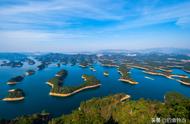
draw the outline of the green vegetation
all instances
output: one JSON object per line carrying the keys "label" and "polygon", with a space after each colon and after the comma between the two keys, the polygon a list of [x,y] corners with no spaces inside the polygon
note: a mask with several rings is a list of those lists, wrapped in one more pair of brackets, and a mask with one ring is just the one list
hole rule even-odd
{"label": "green vegetation", "polygon": [[[100,83],[99,79],[98,81],[94,76],[83,75],[85,78],[84,84],[83,82],[81,85],[77,86],[66,86],[54,85],[54,86],[51,91],[53,93],[59,93],[63,94],[70,93],[74,91],[84,87],[89,86],[95,85]],[[59,80],[56,78],[54,82],[59,83]]]}
{"label": "green vegetation", "polygon": [[66,70],[62,69],[62,70],[56,73],[56,76],[49,80],[47,81],[54,85],[54,87],[58,87],[61,86],[61,82],[62,83],[64,79],[67,75],[68,72]]}
{"label": "green vegetation", "polygon": [[46,65],[47,64],[43,63],[39,65],[36,67],[40,70],[41,70],[45,69]]}
{"label": "green vegetation", "polygon": [[183,70],[184,70],[189,73],[190,73],[190,64],[185,64]]}
{"label": "green vegetation", "polygon": [[61,77],[57,76],[54,77],[47,81],[49,82],[55,86],[56,85],[60,85],[62,81],[63,81]]}
{"label": "green vegetation", "polygon": [[119,66],[118,70],[121,74],[122,75],[121,78],[126,79],[130,78],[130,74],[128,73],[130,69],[125,66],[126,65],[122,65],[120,66]]}
{"label": "green vegetation", "polygon": [[118,64],[114,63],[114,61],[113,60],[103,59],[104,60],[99,60],[100,63],[104,66],[116,66]]}
{"label": "green vegetation", "polygon": [[105,75],[103,76],[109,76],[109,72],[107,71],[106,70],[103,74]]}
{"label": "green vegetation", "polygon": [[82,77],[84,77],[84,83],[80,84],[82,85],[76,86],[63,86],[61,85],[64,79],[67,75],[67,71],[63,69],[64,70],[62,70],[57,73],[56,72],[56,76],[49,80],[48,81],[49,83],[53,85],[51,91],[51,93],[56,93],[63,94],[72,93],[74,91],[84,87],[89,86],[100,84],[100,81],[98,80],[93,76],[89,76],[84,74]]}
{"label": "green vegetation", "polygon": [[26,116],[27,115],[19,117],[18,117],[12,120],[8,120],[2,119],[0,120],[0,124],[48,124],[48,121],[53,117],[48,113],[43,111],[40,113],[35,114],[28,116],[30,115]]}
{"label": "green vegetation", "polygon": [[65,77],[66,76],[68,72],[65,70],[63,69],[55,74],[60,77]]}
{"label": "green vegetation", "polygon": [[81,61],[79,65],[83,67],[87,67],[89,65],[87,61],[82,61],[82,63]]}
{"label": "green vegetation", "polygon": [[118,69],[118,70],[121,75],[120,80],[125,82],[125,80],[127,80],[131,81],[132,84],[138,84],[138,82],[135,82],[132,78],[129,71],[130,71],[130,68],[129,68],[124,65],[120,65]]}
{"label": "green vegetation", "polygon": [[26,124],[24,123],[31,124],[41,124],[43,121],[43,124],[134,124],[132,123],[141,124],[148,124],[152,123],[152,118],[160,118],[160,119],[162,123],[162,119],[169,118],[175,118],[186,119],[186,123],[190,123],[190,99],[183,96],[183,95],[176,93],[167,93],[165,96],[164,104],[160,102],[156,101],[146,100],[142,99],[136,100],[128,100],[121,102],[121,99],[126,95],[124,94],[118,94],[101,98],[94,98],[90,100],[81,103],[80,107],[78,109],[67,115],[63,115],[59,117],[51,119],[49,114],[45,114],[47,115],[45,116],[42,114],[35,114],[31,116],[26,116],[18,117],[15,119],[9,121],[7,120],[1,120],[0,122],[6,122],[6,121],[12,124]]}
{"label": "green vegetation", "polygon": [[16,67],[22,67],[23,65],[24,64],[20,61],[12,61],[8,62],[4,62],[3,64],[0,65],[3,66],[9,66],[13,68]]}
{"label": "green vegetation", "polygon": [[190,78],[181,78],[180,80],[190,84]]}
{"label": "green vegetation", "polygon": [[24,76],[18,76],[14,77],[7,81],[10,82],[21,82],[24,78]]}
{"label": "green vegetation", "polygon": [[24,97],[25,95],[22,89],[13,89],[15,90],[11,90],[9,91],[7,96],[5,97],[8,98],[13,98]]}

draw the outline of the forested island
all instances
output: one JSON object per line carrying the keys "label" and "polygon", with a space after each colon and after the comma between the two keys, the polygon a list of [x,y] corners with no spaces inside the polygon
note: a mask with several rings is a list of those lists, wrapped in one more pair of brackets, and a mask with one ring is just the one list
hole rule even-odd
{"label": "forested island", "polygon": [[3,66],[8,66],[13,68],[16,67],[22,67],[23,65],[24,64],[20,61],[12,61],[6,62],[6,61],[0,65]]}
{"label": "forested island", "polygon": [[176,80],[182,84],[189,86],[190,86],[190,78],[181,78],[180,80]]}
{"label": "forested island", "polygon": [[[33,57],[35,61],[26,58],[11,60],[4,60],[0,63],[5,64],[11,62],[17,62],[26,64],[30,62],[33,66],[25,72],[29,75],[34,74],[36,69],[42,70],[50,66],[51,70],[58,69],[56,66],[60,67],[71,68],[70,64],[71,65],[78,65],[73,67],[75,67],[80,70],[86,71],[91,75],[79,75],[85,80],[80,85],[76,86],[64,86],[64,80],[68,74],[67,70],[63,69],[59,71],[47,82],[51,87],[49,94],[53,96],[64,97],[73,95],[87,89],[91,88],[95,88],[101,86],[100,81],[94,75],[102,77],[109,75],[108,69],[112,69],[117,72],[118,71],[121,76],[120,76],[119,80],[123,82],[128,82],[124,85],[128,85],[127,83],[134,84],[138,84],[132,76],[131,74],[137,71],[141,72],[146,73],[144,77],[151,80],[151,82],[154,82],[154,79],[157,80],[157,76],[161,76],[166,78],[170,80],[174,80],[179,82],[184,85],[189,86],[190,82],[188,73],[190,72],[190,63],[189,65],[190,58],[189,56],[181,55],[155,54],[139,54],[135,52],[136,56],[128,56],[128,54],[103,54],[99,55],[95,54],[90,55],[82,54],[72,54],[70,55],[58,53],[51,53],[47,54],[39,55]],[[189,99],[181,95],[174,93],[165,94],[164,101],[156,101],[139,99],[135,100],[127,100],[129,96],[119,94],[101,98],[94,98],[90,100],[82,102],[79,108],[74,111],[70,114],[59,117],[53,118],[51,114],[47,114],[41,113],[30,116],[19,117],[15,119],[11,120],[1,120],[1,122],[22,123],[37,123],[35,122],[55,124],[62,123],[106,123],[104,124],[112,123],[131,124],[132,122],[143,123],[147,122],[148,123],[152,121],[151,119],[155,117],[164,118],[176,118],[178,117],[186,119],[187,123],[189,122],[189,103],[190,103]],[[24,93],[20,90],[16,89],[14,90],[10,90],[8,94],[4,99],[6,101],[10,100],[15,101],[24,99]],[[22,81],[25,77],[25,75],[21,75],[12,78],[6,83],[13,84]],[[88,69],[83,69],[76,67],[80,65]],[[1,67],[2,68],[17,69],[19,68]],[[95,69],[96,66],[97,72],[91,72],[88,70],[94,71]],[[155,75],[154,78],[148,77],[150,75]],[[38,62],[34,65],[33,65],[36,60]],[[25,65],[22,69],[26,70]],[[114,87],[118,87],[114,83]],[[166,82],[167,87],[171,87],[167,84]],[[184,87],[188,90],[189,87]],[[46,73],[43,70],[42,73]],[[37,63],[41,63],[40,65]]]}
{"label": "forested island", "polygon": [[37,66],[38,70],[42,70],[45,69],[46,65],[45,63],[41,63],[41,64]]}
{"label": "forested island", "polygon": [[77,86],[63,86],[62,83],[64,79],[64,78],[67,74],[67,71],[66,70],[62,70],[56,74],[56,76],[48,81],[47,84],[49,84],[52,88],[49,94],[52,96],[57,96],[64,97],[73,95],[77,93],[86,89],[88,89],[98,87],[101,85],[99,80],[97,80],[94,76],[82,75],[82,77],[84,80],[84,81],[81,85]]}
{"label": "forested island", "polygon": [[94,72],[96,71],[94,67],[91,66],[89,69]]}
{"label": "forested island", "polygon": [[[100,98],[95,98],[85,101],[80,104],[79,108],[75,110],[70,114],[59,116],[61,117],[52,118],[51,114],[46,113],[42,112],[42,113],[25,116],[18,117],[12,120],[8,120],[2,119],[0,121],[1,124],[26,124],[24,123],[31,124],[42,124],[40,123],[47,124],[90,124],[94,123],[101,124],[130,124],[135,122],[136,124],[152,123],[152,119],[160,118],[160,122],[163,123],[167,121],[163,118],[169,118],[168,122],[173,122],[173,118],[176,123],[190,123],[190,99],[183,96],[183,95],[173,92],[171,92],[166,94],[163,102],[147,100],[143,99],[135,100],[128,100],[129,96],[124,94],[117,94],[104,97]],[[178,121],[174,118],[179,118]],[[126,98],[123,100],[121,99]]]}
{"label": "forested island", "polygon": [[79,64],[80,67],[85,68],[90,65],[88,63],[87,61],[81,61]]}
{"label": "forested island", "polygon": [[131,77],[129,73],[129,69],[124,65],[120,65],[122,66],[119,66],[118,71],[121,75],[120,79],[119,80],[123,82],[126,82],[132,84],[138,84],[138,82],[134,81]]}
{"label": "forested island", "polygon": [[109,76],[109,72],[107,71],[106,71],[102,74],[105,76]]}
{"label": "forested island", "polygon": [[17,101],[24,100],[25,94],[23,90],[21,89],[13,89],[8,91],[8,95],[2,100],[4,101]]}
{"label": "forested island", "polygon": [[22,81],[24,78],[24,76],[18,76],[14,77],[8,80],[7,84],[12,85]]}
{"label": "forested island", "polygon": [[63,70],[61,70],[55,74],[55,76],[49,80],[48,80],[47,84],[51,86],[52,88],[57,87],[61,87],[61,85],[64,79],[67,75],[68,74],[67,70],[61,69]]}

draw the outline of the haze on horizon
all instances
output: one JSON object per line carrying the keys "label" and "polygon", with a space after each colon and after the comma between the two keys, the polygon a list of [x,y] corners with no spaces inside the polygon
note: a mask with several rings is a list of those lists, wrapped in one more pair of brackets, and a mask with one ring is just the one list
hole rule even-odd
{"label": "haze on horizon", "polygon": [[139,0],[135,1],[131,0],[94,0],[96,1],[88,0],[13,0],[0,0],[0,52],[30,52],[37,51],[46,52],[53,51],[51,52],[76,51],[89,51],[107,49],[125,49],[129,50],[134,49],[141,49],[163,47],[188,48],[190,45],[190,0],[152,0],[151,2],[148,0]]}

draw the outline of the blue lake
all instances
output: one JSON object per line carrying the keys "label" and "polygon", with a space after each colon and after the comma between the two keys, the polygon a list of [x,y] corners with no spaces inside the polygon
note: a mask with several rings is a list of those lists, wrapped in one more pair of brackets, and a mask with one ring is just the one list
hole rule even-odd
{"label": "blue lake", "polygon": [[[11,77],[21,75],[19,74],[24,74],[26,70],[31,69],[35,69],[36,65],[30,66],[26,64],[21,68],[0,67],[0,100],[6,96],[8,90],[15,88],[20,88],[24,90],[26,97],[24,101],[16,102],[8,102],[0,101],[0,118],[13,118],[20,115],[27,114],[31,114],[41,112],[42,110],[46,110],[51,113],[55,116],[58,116],[62,114],[67,114],[78,108],[81,102],[90,99],[94,97],[106,96],[111,94],[120,93],[125,93],[131,95],[132,99],[137,99],[141,98],[157,100],[163,101],[164,94],[170,91],[178,92],[190,98],[190,87],[182,85],[174,80],[171,80],[161,76],[154,76],[142,73],[142,70],[136,69],[131,69],[131,74],[133,79],[140,83],[137,85],[130,85],[130,84],[118,81],[118,79],[120,76],[116,68],[103,67],[97,64],[93,67],[98,71],[93,72],[88,68],[81,68],[77,66],[64,65],[60,67],[56,67],[55,65],[51,65],[47,68],[41,71],[37,71],[34,75],[26,77],[22,82],[12,86],[7,85],[6,81],[10,79]],[[75,86],[80,84],[84,81],[81,78],[82,74],[94,75],[100,80],[102,85],[98,88],[83,91],[75,95],[68,97],[64,98],[56,97],[49,96],[49,92],[51,88],[46,84],[47,80],[53,77],[60,69],[66,69],[68,72],[68,76],[64,79],[63,85],[70,86]],[[179,69],[174,69],[172,73],[177,74],[183,74],[190,75]],[[103,75],[103,71],[107,71],[111,74],[107,77]],[[147,76],[155,80],[151,80],[144,77]]]}

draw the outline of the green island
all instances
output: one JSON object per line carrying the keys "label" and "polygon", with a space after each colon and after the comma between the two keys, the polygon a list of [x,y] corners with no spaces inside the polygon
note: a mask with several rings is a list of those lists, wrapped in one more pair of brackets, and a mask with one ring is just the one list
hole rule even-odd
{"label": "green island", "polygon": [[138,84],[138,82],[134,81],[131,77],[129,73],[129,70],[131,70],[124,65],[120,65],[122,66],[119,66],[118,71],[121,75],[121,78],[120,76],[119,81],[126,82],[132,84]]}
{"label": "green island", "polygon": [[38,70],[42,70],[45,69],[46,65],[43,61],[41,64],[37,66]]}
{"label": "green island", "polygon": [[51,114],[42,112],[42,113],[18,117],[14,119],[10,120],[6,120],[4,119],[0,120],[0,123],[23,124],[42,124],[40,123],[47,124],[130,124],[134,123],[141,124],[147,124],[152,123],[152,118],[160,118],[162,124],[162,119],[167,118],[173,119],[178,118],[182,119],[183,123],[190,123],[190,99],[178,93],[174,92],[170,92],[165,95],[163,102],[148,100],[143,99],[135,100],[129,100],[130,96],[125,94],[117,94],[99,98],[93,98],[87,101],[82,102],[79,107],[79,108],[75,110],[70,114],[59,116],[61,117],[52,118]]}
{"label": "green island", "polygon": [[85,68],[89,66],[89,65],[87,61],[83,61],[79,63],[79,65],[80,67]]}
{"label": "green island", "polygon": [[22,89],[13,89],[8,91],[8,95],[3,99],[1,100],[6,101],[19,101],[24,100],[25,95]]}
{"label": "green island", "polygon": [[[89,67],[91,71],[95,71],[95,69],[91,66],[96,63],[100,63],[103,66],[116,68],[120,68],[118,70],[121,75],[124,75],[118,80],[125,82],[127,82],[133,84],[138,84],[130,75],[129,69],[136,68],[142,70],[143,70],[143,72],[151,75],[162,76],[169,79],[175,80],[181,83],[183,82],[180,80],[176,80],[176,78],[174,77],[181,78],[189,78],[185,75],[176,74],[172,74],[172,70],[175,69],[180,69],[188,73],[190,72],[189,56],[178,55],[162,54],[161,55],[156,53],[154,54],[147,54],[149,55],[144,54],[134,53],[137,55],[133,56],[128,55],[117,53],[119,54],[112,54],[114,53],[107,54],[103,54],[99,56],[93,55],[87,55],[79,54],[75,55],[55,54],[52,53],[50,54],[39,56],[38,55],[37,60],[41,61],[42,65],[46,66],[50,63],[63,63],[78,64],[80,67],[85,68],[89,66],[91,67]],[[127,68],[125,69],[120,69],[122,68]]]}
{"label": "green island", "polygon": [[54,96],[65,97],[73,95],[81,91],[88,89],[99,87],[101,85],[99,80],[97,80],[94,76],[82,75],[82,77],[84,80],[84,81],[81,85],[77,86],[63,86],[61,85],[64,79],[67,74],[67,71],[66,70],[62,70],[56,74],[56,76],[51,79],[46,83],[52,87],[52,88],[49,94],[49,95]]}
{"label": "green island", "polygon": [[61,85],[65,77],[67,76],[68,72],[65,70],[63,69],[61,70],[55,74],[55,76],[49,80],[48,80],[47,84],[51,86],[52,87],[61,87]]}
{"label": "green island", "polygon": [[189,86],[190,86],[190,78],[181,78],[178,80],[176,80],[182,84]]}
{"label": "green island", "polygon": [[[148,74],[153,75],[163,76],[170,79],[175,80],[178,82],[179,82],[184,85],[190,86],[190,80],[187,75],[184,75],[180,74],[182,75],[171,74],[171,71],[167,71],[160,73],[161,72],[156,72],[153,70],[149,70],[147,71],[143,71],[143,72]],[[181,78],[179,79],[177,79],[173,77]]]}
{"label": "green island", "polygon": [[35,74],[35,70],[29,69],[31,70],[27,70],[25,74],[28,76]]}
{"label": "green island", "polygon": [[114,62],[113,60],[103,59],[99,59],[99,63],[100,62],[102,66],[109,67],[117,67],[119,66],[115,63]]}
{"label": "green island", "polygon": [[17,76],[15,77],[14,77],[8,80],[7,84],[10,85],[12,85],[22,81],[24,78],[24,76]]}
{"label": "green island", "polygon": [[91,67],[89,68],[90,70],[95,72],[96,71],[94,67]]}
{"label": "green island", "polygon": [[62,65],[59,63],[57,63],[56,66],[59,67]]}
{"label": "green island", "polygon": [[102,74],[105,76],[109,76],[109,72],[107,71],[106,71]]}
{"label": "green island", "polygon": [[62,77],[62,78],[66,77],[68,72],[65,70],[64,69],[60,70],[60,71],[56,73],[56,77]]}

